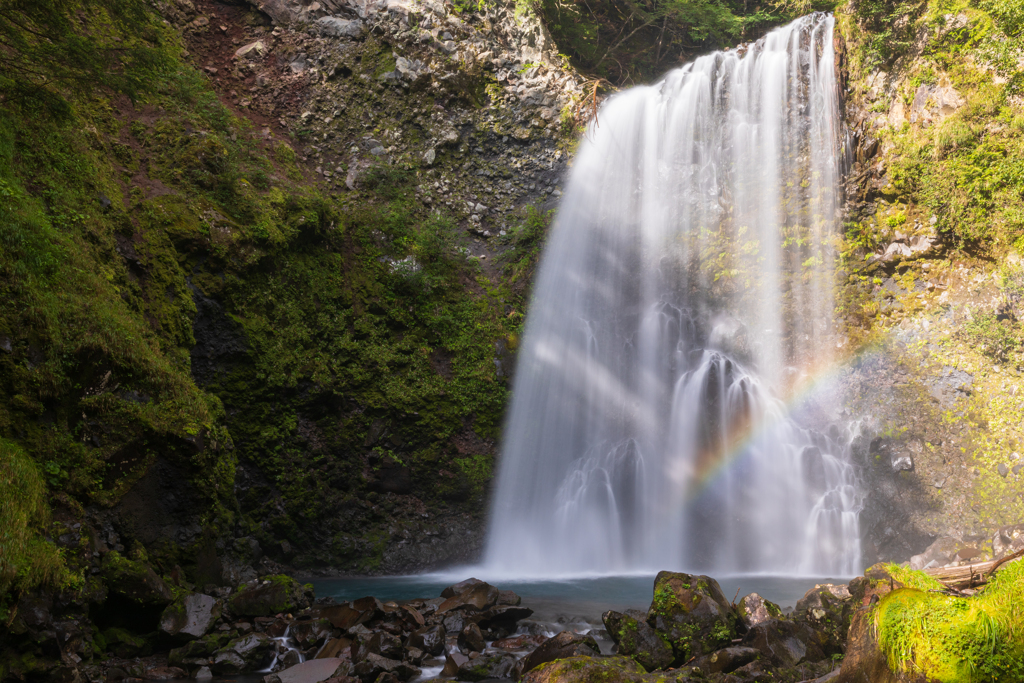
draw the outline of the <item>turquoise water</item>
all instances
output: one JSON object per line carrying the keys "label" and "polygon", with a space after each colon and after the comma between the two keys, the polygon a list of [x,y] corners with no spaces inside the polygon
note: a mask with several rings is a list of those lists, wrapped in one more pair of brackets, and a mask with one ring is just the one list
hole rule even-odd
{"label": "turquoise water", "polygon": [[[646,609],[652,600],[654,576],[611,576],[540,581],[492,580],[493,584],[502,590],[512,590],[522,597],[522,605],[533,609],[537,620],[552,621],[571,617],[592,623],[600,623],[600,614],[609,609]],[[311,579],[318,597],[330,596],[340,602],[371,595],[380,599],[397,601],[437,597],[445,587],[473,575],[469,572],[465,576],[446,573],[395,577],[361,578]],[[794,606],[806,591],[821,583],[846,583],[848,579],[750,575],[718,578],[724,594],[730,599],[755,592],[785,608]]]}

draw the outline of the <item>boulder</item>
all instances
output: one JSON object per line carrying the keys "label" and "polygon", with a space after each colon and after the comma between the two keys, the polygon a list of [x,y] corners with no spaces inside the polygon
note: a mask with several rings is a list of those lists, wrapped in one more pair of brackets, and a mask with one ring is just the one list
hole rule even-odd
{"label": "boulder", "polygon": [[330,621],[324,618],[314,619],[305,619],[299,618],[292,623],[289,633],[292,638],[304,649],[324,641],[330,636],[332,629],[332,625]]}
{"label": "boulder", "polygon": [[547,637],[540,635],[520,634],[497,640],[492,643],[492,647],[501,649],[512,650],[518,650],[526,648],[534,648],[545,641]]}
{"label": "boulder", "polygon": [[823,646],[823,636],[804,624],[781,619],[772,619],[756,625],[747,632],[742,641],[743,648],[752,648],[758,650],[766,661],[774,666],[792,668],[803,662],[816,662],[827,658]]}
{"label": "boulder", "polygon": [[363,624],[384,615],[383,604],[373,596],[369,596],[347,603],[325,607],[320,610],[321,617],[329,620],[334,627],[347,630],[359,624]]}
{"label": "boulder", "polygon": [[756,593],[752,593],[740,599],[738,607],[739,620],[747,630],[758,624],[782,617],[782,612],[778,605],[766,600]]}
{"label": "boulder", "polygon": [[156,606],[169,605],[174,599],[174,594],[170,587],[159,577],[147,563],[140,561],[134,561],[124,557],[114,550],[104,555],[101,566],[103,578],[111,591],[142,605]]}
{"label": "boulder", "polygon": [[178,640],[193,640],[203,637],[214,625],[221,615],[221,605],[219,601],[207,595],[196,593],[190,593],[178,598],[164,609],[160,621],[160,631]]}
{"label": "boulder", "polygon": [[662,571],[658,574],[655,580],[653,600],[647,614],[647,623],[657,631],[658,635],[672,644],[675,665],[680,665],[694,657],[713,652],[733,640],[734,632],[728,617],[732,608],[715,580],[709,577]]}
{"label": "boulder", "polygon": [[640,621],[629,615],[614,611],[607,611],[602,617],[605,627],[618,649],[618,654],[632,657],[648,671],[666,668],[671,664],[674,658],[673,651],[646,622]]}
{"label": "boulder", "polygon": [[839,675],[833,679],[833,683],[897,683],[897,678],[889,667],[886,655],[882,651],[875,636],[875,632],[872,606],[867,605],[859,608],[853,615],[847,640],[845,654]]}
{"label": "boulder", "polygon": [[469,658],[459,652],[451,652],[445,654],[445,664],[441,673],[442,676],[447,677],[452,677],[456,675],[463,664],[468,662]]}
{"label": "boulder", "polygon": [[441,593],[441,598],[449,598],[454,597],[477,585],[486,583],[476,578],[470,578],[456,584],[446,587]]}
{"label": "boulder", "polygon": [[521,603],[521,597],[512,591],[510,590],[500,590],[499,592],[497,604],[504,606],[519,606]]}
{"label": "boulder", "polygon": [[480,629],[476,624],[469,624],[460,632],[457,642],[459,649],[466,654],[470,652],[482,652],[485,647],[485,641]]}
{"label": "boulder", "polygon": [[460,666],[456,675],[457,680],[474,682],[495,679],[511,679],[517,660],[513,654],[500,653],[491,655],[484,655],[468,661]]}
{"label": "boulder", "polygon": [[361,680],[365,683],[372,683],[377,680],[380,675],[387,673],[397,675],[397,671],[402,662],[375,654],[369,653],[365,659],[355,664],[353,671],[353,675]]}
{"label": "boulder", "polygon": [[[281,683],[319,683],[328,679],[348,674],[350,665],[347,659],[331,658],[309,660],[276,673]],[[339,666],[342,671],[339,673]]]}
{"label": "boulder", "polygon": [[360,662],[364,660],[371,654],[385,657],[385,658],[402,660],[404,653],[402,642],[398,637],[382,631],[376,631],[364,636],[360,636],[353,641],[351,648],[351,658],[353,662]]}
{"label": "boulder", "polygon": [[528,608],[516,606],[495,606],[470,616],[468,619],[479,625],[481,629],[485,629],[514,631],[517,622],[532,616],[533,610]]}
{"label": "boulder", "polygon": [[263,634],[253,633],[248,635],[231,640],[228,644],[215,652],[210,667],[213,672],[219,674],[235,674],[259,670],[265,666],[271,661],[275,647],[274,641]]}
{"label": "boulder", "polygon": [[499,590],[495,586],[481,582],[446,600],[437,609],[438,615],[454,610],[482,611],[497,604]]}
{"label": "boulder", "polygon": [[265,577],[252,585],[241,587],[229,600],[228,606],[231,612],[239,616],[272,616],[279,613],[298,610],[307,607],[312,603],[313,595],[311,586],[304,586],[284,574]]}
{"label": "boulder", "polygon": [[573,657],[550,662],[537,667],[527,673],[521,683],[647,683],[648,678],[643,667],[631,658],[619,656],[598,658],[582,657]]}
{"label": "boulder", "polygon": [[992,545],[993,557],[997,558],[1014,553],[1024,548],[1024,523],[1002,527],[994,536],[992,540]]}
{"label": "boulder", "polygon": [[729,673],[757,659],[761,654],[758,649],[747,647],[729,647],[699,658],[687,666],[692,666],[701,669],[705,674]]}
{"label": "boulder", "polygon": [[407,646],[419,649],[426,653],[434,656],[438,656],[444,653],[447,635],[445,627],[441,625],[421,628],[411,633],[408,639]]}
{"label": "boulder", "polygon": [[348,20],[330,16],[326,16],[317,19],[316,23],[322,35],[333,37],[360,38],[363,33],[364,28],[362,22],[358,20]]}
{"label": "boulder", "polygon": [[545,663],[556,660],[577,657],[592,657],[600,654],[600,647],[592,636],[579,634],[568,631],[564,631],[548,639],[522,660],[520,672],[524,674]]}
{"label": "boulder", "polygon": [[316,655],[316,659],[327,658],[342,658],[351,659],[351,651],[352,639],[347,637],[341,637],[329,640]]}
{"label": "boulder", "polygon": [[917,570],[944,566],[950,563],[963,545],[958,539],[950,537],[940,537],[935,541],[923,552],[910,558],[910,568]]}

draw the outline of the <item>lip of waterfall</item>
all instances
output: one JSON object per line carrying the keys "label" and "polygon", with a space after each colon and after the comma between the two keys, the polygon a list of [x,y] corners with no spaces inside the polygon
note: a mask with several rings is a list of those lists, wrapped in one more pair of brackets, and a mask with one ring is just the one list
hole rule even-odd
{"label": "lip of waterfall", "polygon": [[719,573],[855,575],[860,561],[858,516],[862,500],[849,452],[852,425],[814,429],[778,397],[811,365],[826,363],[832,333],[832,242],[843,162],[831,16],[818,13],[771,32],[754,45],[701,58],[667,75],[660,83],[619,93],[602,107],[599,122],[582,143],[544,255],[521,349],[497,478],[485,562],[495,572],[518,576],[624,574],[686,568]]}

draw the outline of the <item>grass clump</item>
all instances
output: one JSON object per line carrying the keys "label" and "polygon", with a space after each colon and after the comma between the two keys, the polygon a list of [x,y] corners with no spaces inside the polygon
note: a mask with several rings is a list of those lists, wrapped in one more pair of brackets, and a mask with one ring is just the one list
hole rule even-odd
{"label": "grass clump", "polygon": [[980,593],[972,597],[955,597],[936,592],[938,583],[923,573],[907,569],[891,567],[893,578],[906,585],[884,597],[875,608],[874,623],[879,642],[893,671],[925,675],[927,679],[947,683],[991,683],[1024,680],[1024,563],[1018,561],[1005,566]]}

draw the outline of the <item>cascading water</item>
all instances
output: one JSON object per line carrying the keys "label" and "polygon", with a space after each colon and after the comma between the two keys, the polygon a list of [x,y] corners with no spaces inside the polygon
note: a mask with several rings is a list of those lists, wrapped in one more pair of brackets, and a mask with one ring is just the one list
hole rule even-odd
{"label": "cascading water", "polygon": [[851,575],[859,571],[858,492],[847,457],[849,429],[812,430],[796,424],[780,397],[824,360],[832,341],[832,239],[836,222],[842,145],[830,15],[814,14],[774,31],[750,47],[706,56],[670,74],[657,85],[632,89],[610,99],[583,141],[543,260],[521,351],[498,477],[486,558],[491,570],[523,575],[633,572],[664,569]]}

